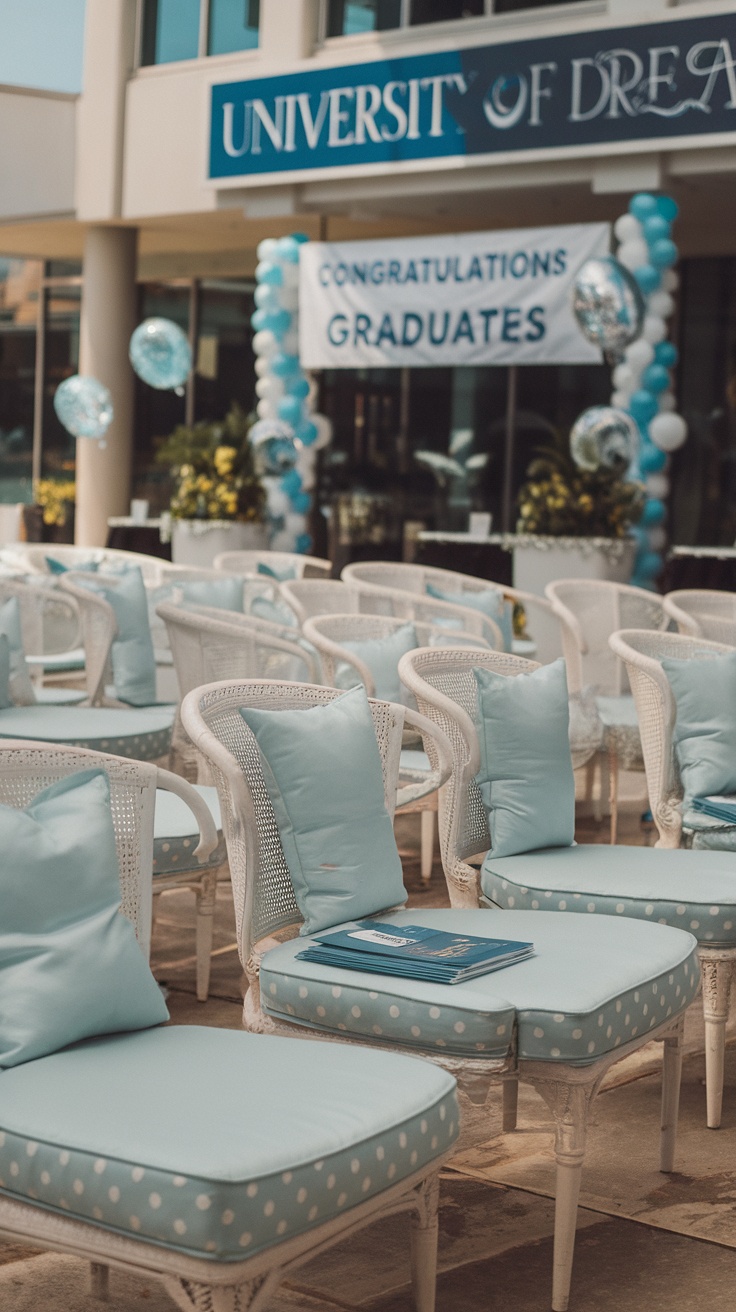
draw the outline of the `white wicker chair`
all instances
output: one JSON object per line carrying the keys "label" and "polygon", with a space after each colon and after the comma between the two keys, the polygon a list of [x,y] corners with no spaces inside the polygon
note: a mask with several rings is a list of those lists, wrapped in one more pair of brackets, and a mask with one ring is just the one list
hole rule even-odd
{"label": "white wicker chair", "polygon": [[[375,1219],[408,1211],[412,1217],[412,1280],[417,1312],[434,1312],[437,1235],[438,1169],[447,1156],[447,1134],[421,1167],[401,1170],[400,1177],[326,1221],[313,1221],[291,1238],[273,1226],[273,1238],[253,1256],[245,1254],[251,1236],[241,1235],[242,1258],[227,1260],[214,1255],[215,1241],[188,1252],[175,1234],[171,1245],[155,1234],[161,1198],[150,1192],[156,1169],[142,1186],[140,1214],[125,1231],[101,1219],[111,1197],[108,1156],[139,1163],[141,1147],[130,1112],[131,1093],[124,1083],[108,1088],[104,1113],[109,1118],[111,1150],[105,1140],[106,1126],[99,1109],[87,1143],[70,1143],[70,1148],[97,1160],[85,1188],[70,1190],[64,1209],[35,1202],[36,1190],[0,1193],[0,1237],[79,1257],[91,1263],[91,1294],[106,1301],[110,1266],[159,1280],[181,1312],[262,1312],[282,1277]],[[157,788],[175,792],[193,811],[202,834],[197,851],[205,858],[218,842],[212,819],[195,790],[183,780],[153,766],[91,752],[7,742],[0,747],[0,803],[25,807],[42,788],[71,773],[99,766],[108,774],[120,872],[123,913],[133,924],[143,952],[149,948],[154,806]],[[181,1134],[173,1174],[161,1177],[164,1188],[181,1185],[209,1159],[224,1179],[247,1177],[253,1166],[237,1132],[241,1110],[224,1101],[233,1137],[227,1172],[222,1170],[221,1124],[215,1124],[213,1094],[196,1125],[196,1154],[192,1153],[193,1096],[190,1084],[172,1082],[168,1067],[172,1043],[181,1058],[182,1045],[191,1045],[191,1062],[197,1062],[197,1036],[212,1033],[197,1027],[161,1028],[107,1037],[106,1054],[120,1042],[128,1055],[139,1040],[145,1045],[145,1079],[167,1099],[162,1107],[171,1144],[172,1130]],[[247,1059],[257,1085],[284,1075],[273,1068],[273,1044],[255,1037],[219,1030],[218,1053]],[[382,1130],[399,1138],[390,1083],[407,1077],[408,1063],[397,1057],[394,1071],[383,1071]],[[424,1080],[424,1071],[414,1064],[414,1081],[420,1076],[435,1117],[456,1121],[452,1088]],[[311,1115],[315,1160],[334,1147],[335,1138],[321,1104],[315,1097]],[[319,1044],[326,1080],[331,1067],[344,1080],[349,1065],[331,1044]],[[294,1044],[292,1072],[298,1084],[301,1045]],[[78,1099],[83,1105],[89,1092],[84,1082],[85,1065],[80,1073]],[[206,1214],[215,1238],[221,1220],[214,1208]],[[50,1136],[65,1159],[64,1142],[56,1125]],[[15,1122],[4,1118],[0,1099],[0,1128],[12,1135]],[[214,1090],[225,1075],[215,1066],[208,1071]],[[275,1173],[284,1170],[277,1162],[280,1146],[273,1142]],[[246,1230],[248,1213],[232,1217]],[[93,1222],[90,1194],[98,1191]],[[43,1070],[43,1058],[24,1067]],[[182,1222],[176,1222],[177,1236],[186,1232]],[[247,1206],[262,1211],[262,1199]],[[133,1170],[133,1181],[149,1173]],[[357,1130],[354,1151],[360,1152]]]}
{"label": "white wicker chair", "polygon": [[680,633],[736,646],[736,593],[703,589],[673,591],[663,598],[664,609],[669,618],[677,624]]}
{"label": "white wicker chair", "polygon": [[[440,795],[439,824],[441,854],[452,906],[478,906],[483,898],[479,869],[468,861],[490,847],[488,820],[475,777],[481,764],[476,731],[477,697],[473,668],[480,667],[513,676],[533,670],[536,665],[506,654],[426,649],[408,653],[399,664],[402,680],[413,693],[421,712],[434,720],[452,742],[454,765],[452,776]],[[703,891],[709,875],[719,881],[720,899],[728,914],[732,901],[736,921],[736,877],[733,873],[733,893],[723,894],[723,878],[731,882],[731,862],[724,852],[677,852],[673,866],[650,848],[635,849],[637,867],[641,867],[643,891],[639,902],[622,893],[615,880],[630,876],[633,849],[578,845],[569,849],[569,859],[578,868],[597,854],[605,854],[605,868],[600,873],[593,864],[577,882],[578,894],[563,901],[560,908],[575,913],[593,909],[603,914],[619,915],[624,907],[627,915],[641,920],[656,915],[656,896],[646,881],[650,873],[652,888],[659,879],[664,903],[681,902],[662,915],[662,922],[689,927],[699,940],[706,1039],[707,1125],[714,1129],[720,1124],[723,1083],[723,1061],[729,978],[736,958],[736,948],[708,945],[713,936],[707,925],[690,916],[685,895],[666,896],[670,881],[687,875],[693,901],[709,896]],[[634,668],[632,636],[640,643],[661,643],[661,651],[682,654],[688,640],[668,633],[619,633],[612,638],[620,658],[630,660],[637,702],[646,731],[647,777],[654,779],[658,771],[672,769],[670,758],[659,760],[667,722],[658,719],[654,707],[665,700],[662,670],[640,671],[641,657]],[[534,885],[534,858],[544,861],[545,852],[506,858],[503,891],[497,899],[498,905],[538,908],[542,895]],[[517,887],[514,862],[519,862],[521,887]],[[653,787],[653,809],[660,795]],[[733,922],[726,920],[724,929],[731,930]],[[590,879],[587,889],[581,880]]]}
{"label": "white wicker chair", "polygon": [[118,549],[49,544],[40,545],[30,544],[22,544],[13,548],[13,552],[18,561],[19,566],[26,566],[32,570],[44,574],[51,573],[46,560],[49,556],[72,571],[81,563],[93,562],[102,566],[106,564],[130,564],[139,566],[146,582],[155,583],[160,580],[162,568],[168,564],[161,558]]}
{"label": "white wicker chair", "polygon": [[38,700],[77,700],[73,692],[60,692],[58,697],[49,689],[44,697],[43,682],[47,665],[62,669],[66,663],[79,669],[79,615],[75,602],[55,588],[45,586],[40,576],[38,583],[30,583],[7,577],[0,577],[0,605],[13,595],[18,598],[24,653],[36,695]]}
{"label": "white wicker chair", "polygon": [[[376,697],[376,688],[371,670],[355,652],[342,645],[345,641],[360,641],[385,637],[403,626],[407,621],[386,616],[337,614],[313,617],[305,622],[303,628],[304,637],[317,649],[321,658],[323,681],[329,687],[340,687],[338,673],[340,666],[352,667],[356,681],[362,682],[369,696]],[[425,883],[431,878],[434,851],[435,823],[438,802],[437,793],[433,793],[401,811],[418,811],[421,816],[420,872]],[[439,646],[448,641],[488,649],[489,644],[477,636],[444,629],[416,622],[415,627],[418,646],[430,645],[434,640]],[[402,752],[402,774],[419,779],[431,768],[429,762],[417,762],[417,752]]]}
{"label": "white wicker chair", "polygon": [[[269,953],[294,952],[288,942],[279,946],[276,936],[292,938],[301,920],[280,841],[278,825],[264,784],[257,745],[239,710],[244,706],[294,711],[324,704],[338,693],[304,685],[252,682],[231,684],[221,683],[198,689],[183,700],[182,717],[189,735],[210,762],[218,789],[231,866],[240,956],[250,984],[244,1003],[244,1024],[248,1030],[313,1037],[315,1028],[343,1040],[387,1046],[386,1032],[351,1018],[363,1015],[350,1001],[384,996],[387,988],[372,975],[357,976],[354,988],[331,988],[329,968],[320,973],[328,996],[350,995],[340,1012],[341,1022],[313,1020],[305,1028],[292,1005],[269,1012],[269,999],[278,985],[261,986],[260,975],[270,972]],[[504,1055],[480,1056],[476,1050],[494,1043],[475,1044],[476,1056],[443,1054],[444,1040],[416,1039],[423,1031],[401,1018],[410,1006],[391,1009],[397,1031],[390,1044],[412,1047],[457,1076],[475,1102],[482,1101],[493,1080],[524,1078],[533,1083],[553,1111],[556,1127],[557,1183],[552,1307],[563,1312],[568,1302],[587,1109],[606,1070],[618,1059],[656,1036],[666,1040],[661,1153],[662,1169],[672,1169],[679,1079],[681,1028],[675,1017],[585,1066],[551,1058],[541,1061],[518,1059],[513,1038]],[[444,732],[422,716],[393,704],[373,701],[371,707],[383,763],[386,807],[393,815],[403,723],[421,730],[428,756],[445,777],[450,747]],[[517,937],[541,936],[546,923],[555,939],[569,937],[556,959],[549,940],[539,952],[545,963],[545,999],[554,1008],[554,974],[590,933],[585,923],[572,927],[568,917],[507,912],[504,933]],[[414,909],[392,916],[392,923],[421,922],[445,929],[461,926],[464,933],[483,933],[487,912],[421,911]],[[413,997],[410,984],[391,979],[391,995]],[[510,971],[503,979],[503,997],[514,1000],[514,974]],[[612,937],[631,933],[631,923],[618,920]],[[693,981],[687,999],[694,993],[696,973],[694,951],[688,967]],[[466,651],[465,657],[471,664],[483,658],[483,653]],[[314,989],[299,990],[299,998],[311,998]],[[595,975],[599,946],[589,968]],[[492,1032],[507,1035],[507,1025]],[[444,786],[454,792],[456,785],[451,781]],[[443,1016],[441,1006],[429,1013]],[[515,1124],[515,1100],[510,1103]],[[437,1021],[451,1030],[450,1021]]]}
{"label": "white wicker chair", "polygon": [[625,669],[608,645],[611,634],[621,628],[666,629],[668,622],[660,597],[641,588],[602,580],[566,579],[547,584],[546,593],[561,622],[564,654],[570,691],[579,693],[586,685],[594,688],[605,727],[604,748],[605,757],[601,762],[601,792],[608,771],[610,790],[610,843],[617,841],[618,807],[618,773],[620,768],[637,771],[644,769],[640,737]]}
{"label": "white wicker chair", "polygon": [[332,562],[326,559],[288,552],[246,550],[221,553],[214,560],[214,569],[251,575],[257,573],[259,564],[266,566],[277,572],[294,571],[293,579],[330,577],[332,569]]}
{"label": "white wicker chair", "polygon": [[310,617],[319,615],[357,613],[368,608],[361,606],[359,592],[339,580],[331,579],[305,579],[286,581],[279,585],[280,598],[294,611],[300,626]]}

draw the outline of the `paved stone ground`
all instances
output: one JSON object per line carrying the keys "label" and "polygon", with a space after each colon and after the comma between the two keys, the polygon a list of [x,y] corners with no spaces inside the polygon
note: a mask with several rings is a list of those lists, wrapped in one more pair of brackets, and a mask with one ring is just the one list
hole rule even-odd
{"label": "paved stone ground", "polygon": [[[736,1045],[729,1052],[724,1124],[718,1133],[704,1129],[702,1025],[695,1007],[689,1015],[676,1174],[666,1178],[657,1171],[659,1060],[657,1044],[617,1065],[595,1106],[589,1135],[570,1312],[732,1312],[736,1298]],[[543,1103],[531,1089],[521,1087],[519,1129],[513,1136],[500,1134],[500,1097],[493,1091],[485,1108],[465,1106],[463,1138],[442,1182],[438,1312],[543,1312],[550,1304],[553,1169],[550,1120]],[[396,1219],[378,1224],[301,1270],[275,1297],[269,1312],[410,1312],[407,1223]],[[186,892],[166,895],[160,906],[153,960],[156,976],[167,984],[173,1023],[239,1028],[242,993],[229,888],[220,890],[210,1002],[201,1006],[194,997],[193,900]],[[0,1243],[0,1312],[98,1312],[100,1305],[88,1295],[85,1263]],[[399,825],[411,906],[448,904],[439,862],[428,887],[422,886],[418,868],[418,820],[411,816]],[[174,1304],[156,1284],[113,1273],[108,1312],[174,1312]],[[641,825],[643,777],[631,776],[622,780],[623,808],[618,841],[636,846],[655,841],[651,826]],[[607,842],[607,825],[581,819],[578,841]]]}

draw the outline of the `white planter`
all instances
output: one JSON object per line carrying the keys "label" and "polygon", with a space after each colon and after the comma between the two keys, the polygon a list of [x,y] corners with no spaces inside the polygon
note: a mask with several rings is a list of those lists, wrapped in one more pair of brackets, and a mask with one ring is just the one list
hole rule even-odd
{"label": "white planter", "polygon": [[[511,539],[513,555],[513,586],[525,591],[544,597],[546,583],[569,578],[596,579],[628,583],[632,573],[636,544],[634,539],[581,538],[528,535],[518,534]],[[545,662],[561,654],[557,624],[552,619],[547,626],[542,615],[534,615],[534,637],[538,647],[537,658]]]}
{"label": "white planter", "polygon": [[172,561],[176,564],[211,569],[216,556],[225,551],[250,550],[264,550],[268,548],[268,530],[264,524],[232,521],[174,519],[171,526]]}

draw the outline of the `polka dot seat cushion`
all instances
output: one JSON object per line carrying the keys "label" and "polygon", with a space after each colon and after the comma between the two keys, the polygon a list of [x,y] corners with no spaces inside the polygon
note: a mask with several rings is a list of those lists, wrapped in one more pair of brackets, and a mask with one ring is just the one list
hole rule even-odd
{"label": "polka dot seat cushion", "polygon": [[593,844],[544,850],[503,858],[486,857],[481,872],[481,885],[485,899],[503,908],[596,913],[656,922],[691,932],[699,942],[715,945],[736,946],[736,867],[729,853],[614,847]]}
{"label": "polka dot seat cushion", "polygon": [[217,847],[203,867],[193,854],[199,842],[199,833],[194,815],[184,801],[176,795],[161,789],[157,790],[154,820],[154,852],[153,875],[171,875],[182,871],[197,870],[222,864],[226,858],[226,847],[221,831],[220,807],[216,787],[195,785],[196,790],[205,802],[211,812],[220,836]]}
{"label": "polka dot seat cushion", "polygon": [[[688,1007],[700,982],[693,935],[658,925],[593,917],[582,924],[574,918],[541,913],[509,912],[491,920],[486,910],[408,910],[379,917],[392,925],[417,924],[454,932],[535,942],[535,957],[463,984],[450,986],[329,968],[296,959],[313,938],[294,939],[266,953],[260,971],[262,1007],[269,1015],[332,1032],[373,1037],[436,1052],[469,1056],[502,1056],[508,1053],[516,1026],[519,1057],[537,1060],[563,1060],[584,1065]],[[334,929],[353,928],[354,921]]]}
{"label": "polka dot seat cushion", "polygon": [[201,1027],[171,1027],[93,1040],[2,1072],[0,1079],[0,1190],[56,1211],[206,1258],[238,1261],[350,1211],[351,1207],[400,1182],[444,1153],[457,1137],[459,1122],[453,1078],[432,1064],[401,1055],[326,1043],[309,1043]]}
{"label": "polka dot seat cushion", "polygon": [[29,705],[15,706],[0,711],[0,738],[24,739],[64,744],[101,751],[137,760],[156,760],[169,753],[174,714],[174,708],[167,707],[124,709],[90,707]]}

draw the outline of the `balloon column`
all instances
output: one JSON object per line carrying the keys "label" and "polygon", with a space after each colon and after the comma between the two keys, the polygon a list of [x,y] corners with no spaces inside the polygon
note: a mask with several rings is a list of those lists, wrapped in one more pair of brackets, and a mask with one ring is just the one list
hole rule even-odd
{"label": "balloon column", "polygon": [[[277,239],[265,239],[257,248],[259,262],[256,269],[255,311],[251,320],[255,333],[254,340],[258,423],[250,433],[264,470],[268,509],[274,530],[271,542],[273,549],[307,553],[311,547],[307,518],[311,505],[310,493],[314,485],[315,448],[321,435],[321,427],[310,414],[310,383],[300,365],[298,351],[298,293],[300,245],[308,239],[302,233]],[[290,440],[292,445],[291,455],[287,450]]]}
{"label": "balloon column", "polygon": [[614,231],[619,243],[617,259],[635,278],[645,300],[645,313],[641,335],[624,349],[623,360],[614,368],[612,405],[627,411],[636,421],[643,439],[637,464],[648,494],[643,515],[637,530],[638,546],[632,582],[640,586],[651,587],[663,564],[662,550],[666,541],[666,497],[670,487],[667,472],[669,453],[679,448],[687,438],[687,425],[677,412],[670,370],[677,364],[678,350],[668,339],[667,321],[675,310],[674,294],[680,282],[673,268],[679,252],[671,237],[671,228],[679,209],[670,196],[639,193],[632,198],[627,211],[615,222]]}

